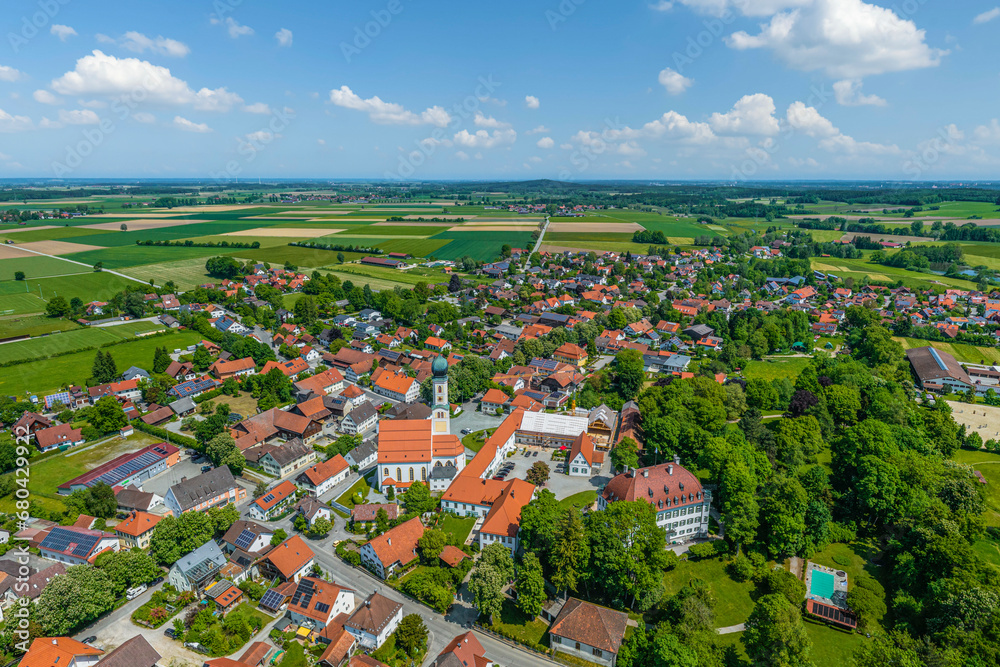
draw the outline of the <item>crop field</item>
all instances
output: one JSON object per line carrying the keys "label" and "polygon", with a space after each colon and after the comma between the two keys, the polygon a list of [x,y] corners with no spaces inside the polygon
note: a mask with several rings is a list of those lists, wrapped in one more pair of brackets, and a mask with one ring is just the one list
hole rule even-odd
{"label": "crop field", "polygon": [[857,281],[866,276],[875,281],[891,282],[902,280],[905,286],[917,288],[926,288],[930,285],[936,285],[944,287],[954,287],[962,289],[974,289],[976,283],[966,280],[946,277],[928,273],[920,273],[898,268],[869,263],[863,259],[817,258],[811,258],[811,264],[814,269],[826,272],[832,272],[840,278],[852,277]]}
{"label": "crop field", "polygon": [[330,268],[343,279],[349,279],[355,283],[359,283],[359,278],[362,282],[367,278],[372,278],[390,282],[412,286],[422,282],[428,283],[447,282],[449,276],[440,270],[421,267],[406,271],[356,264],[345,264]]}
{"label": "crop field", "polygon": [[[554,243],[548,243],[550,235],[546,234],[540,249],[550,252],[577,251],[593,251],[598,254],[608,251],[618,252],[647,253],[649,244],[637,244],[630,241],[625,242],[599,241],[561,241]],[[693,240],[678,238],[669,240],[673,243],[683,245]]]}
{"label": "crop field", "polygon": [[[6,367],[0,375],[0,391],[6,395],[17,395],[29,391],[39,395],[56,390],[67,384],[82,384],[89,376],[95,353],[94,349],[47,359],[39,359]],[[202,337],[195,332],[184,331],[165,336],[156,336],[127,342],[103,349],[112,354],[118,368],[123,370],[132,365],[149,367],[156,347],[164,346],[171,350],[198,342]],[[4,348],[15,343],[0,346]]]}
{"label": "crop field", "polygon": [[490,261],[498,258],[501,247],[506,244],[512,247],[531,248],[533,244],[530,232],[491,232],[487,231],[469,232],[462,232],[448,231],[431,238],[436,239],[450,239],[449,243],[434,252],[437,259],[456,260],[467,255],[477,260],[484,261]]}
{"label": "crop field", "polygon": [[[85,302],[96,300],[106,300],[129,285],[138,284],[123,277],[103,272],[94,272],[79,266],[86,272],[75,275],[33,280],[30,275],[26,281],[0,281],[0,296],[33,294],[47,301],[57,294],[69,300],[77,296]],[[69,263],[64,263],[71,267],[76,265]]]}
{"label": "crop field", "polygon": [[3,231],[0,235],[0,240],[5,241],[9,240],[17,244],[48,240],[63,240],[76,237],[95,235],[95,230],[76,227],[63,226],[53,227],[42,226],[33,228],[23,228]]}
{"label": "crop field", "polygon": [[0,281],[6,281],[13,280],[17,271],[25,273],[26,278],[30,279],[84,273],[90,271],[88,267],[64,261],[60,259],[31,254],[27,254],[21,257],[13,257],[0,260]]}
{"label": "crop field", "polygon": [[[429,237],[447,231],[451,227],[445,226],[417,225],[398,225],[384,226],[380,224],[364,225],[362,233],[371,236],[416,236]],[[336,235],[346,234],[350,234],[353,230],[347,230]]]}
{"label": "crop field", "polygon": [[546,243],[558,244],[564,242],[569,242],[574,243],[580,241],[593,242],[632,243],[632,233],[625,234],[609,232],[547,232],[542,240]]}

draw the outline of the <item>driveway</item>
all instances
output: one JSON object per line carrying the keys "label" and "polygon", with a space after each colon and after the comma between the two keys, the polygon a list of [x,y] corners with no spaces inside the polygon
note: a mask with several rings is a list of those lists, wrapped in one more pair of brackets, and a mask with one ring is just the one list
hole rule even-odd
{"label": "driveway", "polygon": [[182,453],[182,457],[178,463],[164,472],[143,483],[142,490],[147,493],[154,493],[161,496],[165,496],[169,488],[185,479],[190,479],[201,474],[201,466],[211,464],[207,460],[199,459],[197,463]]}
{"label": "driveway", "polygon": [[489,428],[496,428],[503,420],[507,416],[499,417],[475,411],[477,406],[474,402],[463,405],[463,410],[458,416],[451,418],[451,432],[461,438],[463,429],[469,429],[474,432]]}

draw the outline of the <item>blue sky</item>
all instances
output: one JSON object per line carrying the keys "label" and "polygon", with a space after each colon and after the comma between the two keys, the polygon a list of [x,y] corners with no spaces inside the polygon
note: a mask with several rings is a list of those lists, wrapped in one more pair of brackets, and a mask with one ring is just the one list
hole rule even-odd
{"label": "blue sky", "polygon": [[1000,0],[900,0],[889,5],[852,0],[661,0],[611,3],[594,0],[508,0],[501,4],[449,0],[389,0],[274,3],[228,0],[137,2],[62,0],[12,0],[6,3],[0,55],[0,177],[302,177],[425,179],[648,179],[659,182],[696,178],[725,180],[865,178],[900,180],[990,180],[1000,178],[1000,41]]}

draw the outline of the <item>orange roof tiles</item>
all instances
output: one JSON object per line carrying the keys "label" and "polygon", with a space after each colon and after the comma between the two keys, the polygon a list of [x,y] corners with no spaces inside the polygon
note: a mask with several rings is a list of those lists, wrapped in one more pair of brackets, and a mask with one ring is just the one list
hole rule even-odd
{"label": "orange roof tiles", "polygon": [[371,540],[369,544],[384,567],[388,567],[394,563],[406,564],[417,558],[417,542],[423,536],[425,529],[418,516],[393,528]]}

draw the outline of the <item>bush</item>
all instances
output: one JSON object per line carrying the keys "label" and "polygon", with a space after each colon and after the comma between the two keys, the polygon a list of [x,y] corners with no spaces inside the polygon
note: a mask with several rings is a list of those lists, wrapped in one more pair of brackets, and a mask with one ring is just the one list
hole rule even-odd
{"label": "bush", "polygon": [[689,559],[698,560],[717,556],[728,551],[728,546],[723,540],[714,540],[697,544],[691,546],[688,551]]}
{"label": "bush", "polygon": [[355,551],[351,551],[346,553],[345,560],[353,566],[357,567],[361,565],[361,558],[359,553]]}
{"label": "bush", "polygon": [[828,524],[828,540],[831,542],[850,543],[856,539],[856,532],[853,526],[847,526],[833,521]]}
{"label": "bush", "polygon": [[727,566],[727,571],[733,579],[739,582],[743,582],[748,581],[754,577],[757,571],[749,558],[742,554],[740,554],[732,561]]}

